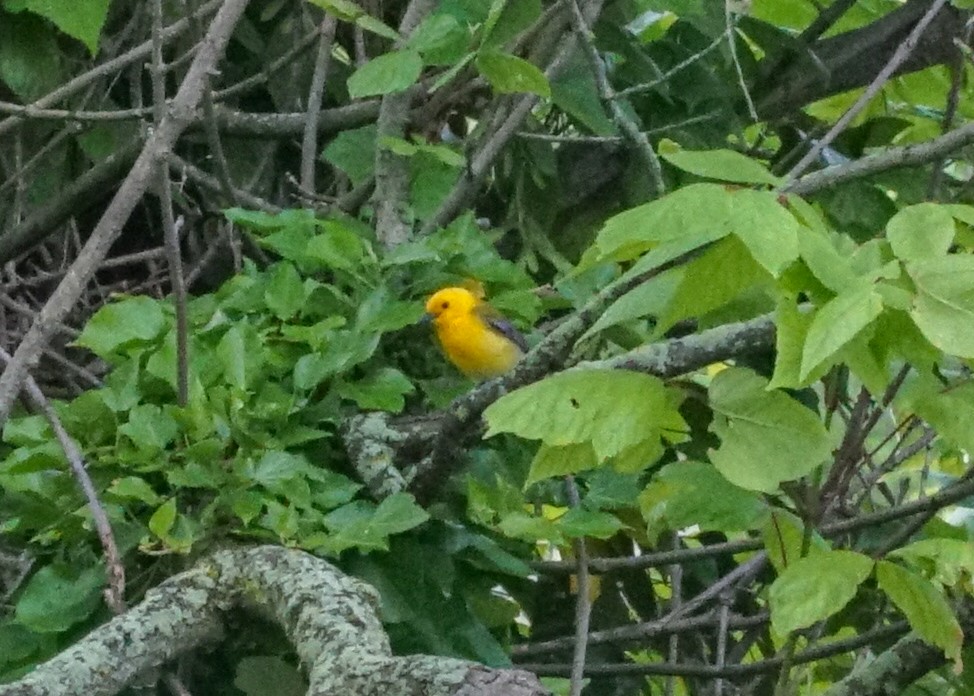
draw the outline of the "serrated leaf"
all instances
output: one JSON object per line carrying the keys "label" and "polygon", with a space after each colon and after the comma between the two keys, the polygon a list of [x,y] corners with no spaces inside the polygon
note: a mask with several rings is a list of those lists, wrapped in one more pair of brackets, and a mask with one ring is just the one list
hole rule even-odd
{"label": "serrated leaf", "polygon": [[869,575],[873,567],[872,559],[856,552],[844,550],[822,551],[795,561],[784,570],[769,588],[769,600],[773,629],[780,635],[786,635],[793,631],[808,627],[837,613],[855,596],[859,586]]}
{"label": "serrated leaf", "polygon": [[921,203],[901,209],[888,222],[886,228],[887,238],[896,256],[903,260],[915,260],[946,255],[953,242],[955,230],[955,224],[952,216],[946,207],[932,203]]}
{"label": "serrated leaf", "polygon": [[730,182],[748,184],[765,184],[776,186],[782,182],[780,178],[770,173],[765,165],[736,151],[724,149],[697,151],[682,150],[667,152],[660,148],[660,156],[675,167],[702,177]]}
{"label": "serrated leaf", "polygon": [[100,356],[105,357],[126,347],[151,341],[159,336],[166,326],[166,320],[159,302],[146,296],[138,296],[123,299],[106,305],[96,312],[88,322],[75,344],[88,348]]}
{"label": "serrated leaf", "polygon": [[495,92],[504,94],[509,93],[530,93],[547,98],[551,96],[551,88],[547,78],[537,66],[523,59],[513,55],[490,50],[479,53],[475,62],[479,71],[487,80]]}
{"label": "serrated leaf", "polygon": [[963,642],[963,631],[945,597],[931,582],[920,575],[887,561],[878,561],[876,571],[876,575],[879,586],[906,617],[912,629],[927,642],[943,649],[946,657],[958,663]]}
{"label": "serrated leaf", "polygon": [[627,448],[651,437],[659,437],[658,430],[662,412],[673,409],[667,402],[665,388],[659,379],[645,374],[610,370],[576,370],[558,374],[505,395],[485,410],[484,417],[489,427],[485,438],[503,432],[510,432],[527,439],[537,439],[554,446],[591,442],[598,458],[602,459],[618,454]]}
{"label": "serrated leaf", "polygon": [[715,414],[710,430],[721,439],[720,447],[710,451],[711,461],[729,481],[745,489],[772,492],[783,482],[797,479],[811,472],[827,458],[831,451],[831,441],[819,416],[781,391],[767,389],[767,381],[748,369],[730,368],[719,373],[713,380],[709,389],[710,402]]}
{"label": "serrated leaf", "polygon": [[872,282],[862,282],[855,288],[845,291],[829,301],[814,314],[806,334],[798,380],[803,382],[815,368],[833,356],[875,319],[883,310],[882,299]]}
{"label": "serrated leaf", "polygon": [[917,294],[910,314],[919,329],[933,345],[949,354],[965,358],[974,358],[974,333],[971,329],[974,324],[974,257],[967,255],[951,255],[928,260],[910,262],[906,265],[907,271],[916,284]]}
{"label": "serrated leaf", "polygon": [[422,72],[423,64],[420,54],[416,50],[405,49],[386,53],[371,60],[360,67],[349,77],[347,82],[349,94],[353,99],[388,94],[403,91],[416,82]]}

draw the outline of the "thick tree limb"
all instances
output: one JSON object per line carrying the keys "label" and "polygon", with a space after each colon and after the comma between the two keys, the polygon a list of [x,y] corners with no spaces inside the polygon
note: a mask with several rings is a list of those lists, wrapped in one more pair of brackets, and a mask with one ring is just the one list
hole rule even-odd
{"label": "thick tree limb", "polygon": [[240,607],[261,613],[280,624],[293,644],[310,680],[309,695],[344,694],[374,695],[420,693],[430,696],[541,696],[547,693],[532,674],[514,670],[495,670],[453,658],[426,656],[394,657],[376,612],[379,599],[373,588],[342,573],[332,565],[305,552],[264,545],[256,548],[222,551],[149,591],[143,602],[99,628],[16,683],[0,687],[0,696],[80,696],[116,694],[144,671],[158,667],[185,652],[216,641],[224,634],[225,614]]}

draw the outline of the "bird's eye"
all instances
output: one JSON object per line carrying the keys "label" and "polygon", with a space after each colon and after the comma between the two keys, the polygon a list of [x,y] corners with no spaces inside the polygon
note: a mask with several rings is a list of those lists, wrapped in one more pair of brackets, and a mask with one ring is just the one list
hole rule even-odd
{"label": "bird's eye", "polygon": [[444,301],[441,305],[441,309],[445,309],[444,310],[449,308],[449,303],[448,301]]}

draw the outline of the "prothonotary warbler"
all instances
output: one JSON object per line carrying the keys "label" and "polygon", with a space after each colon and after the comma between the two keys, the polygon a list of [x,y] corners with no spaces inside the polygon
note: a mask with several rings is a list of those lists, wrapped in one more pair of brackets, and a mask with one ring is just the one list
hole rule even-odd
{"label": "prothonotary warbler", "polygon": [[426,303],[427,318],[432,321],[439,341],[448,359],[462,372],[469,377],[480,380],[498,376],[509,371],[528,349],[525,339],[506,319],[476,294],[463,287],[446,287],[434,293]]}

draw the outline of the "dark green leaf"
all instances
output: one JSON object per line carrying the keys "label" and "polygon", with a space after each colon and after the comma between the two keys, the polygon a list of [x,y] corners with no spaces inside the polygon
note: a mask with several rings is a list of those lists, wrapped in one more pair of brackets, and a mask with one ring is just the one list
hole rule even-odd
{"label": "dark green leaf", "polygon": [[16,603],[15,616],[18,623],[37,633],[58,633],[66,630],[88,617],[100,602],[100,592],[105,583],[103,568],[97,567],[79,570],[60,563],[43,567],[31,577]]}

